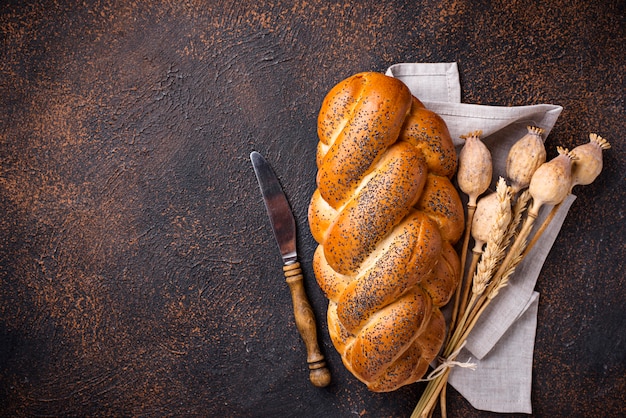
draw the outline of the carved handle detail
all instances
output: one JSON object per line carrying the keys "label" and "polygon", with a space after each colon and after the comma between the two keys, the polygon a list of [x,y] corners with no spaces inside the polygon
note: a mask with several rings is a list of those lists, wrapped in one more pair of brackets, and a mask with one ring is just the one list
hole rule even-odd
{"label": "carved handle detail", "polygon": [[324,357],[318,345],[316,323],[314,314],[305,292],[303,281],[303,276],[299,261],[295,263],[283,266],[283,271],[290,289],[293,303],[296,326],[305,344],[307,352],[307,360],[310,371],[310,379],[313,384],[318,387],[325,387],[331,382],[331,376],[329,370],[327,369]]}

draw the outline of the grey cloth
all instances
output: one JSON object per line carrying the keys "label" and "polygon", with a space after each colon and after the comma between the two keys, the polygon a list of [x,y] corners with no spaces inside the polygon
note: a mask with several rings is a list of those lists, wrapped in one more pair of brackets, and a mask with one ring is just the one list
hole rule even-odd
{"label": "grey cloth", "polygon": [[[470,361],[478,366],[474,369],[456,367],[450,372],[449,383],[458,391],[477,409],[505,413],[531,413],[532,362],[537,321],[537,310],[539,295],[534,288],[544,262],[575,197],[570,195],[562,205],[551,223],[528,255],[517,268],[509,283],[489,306],[472,332],[465,347],[456,361]],[[491,151],[494,167],[494,174],[491,189],[494,190],[499,176],[505,177],[505,165],[508,152],[513,143],[527,133],[527,126],[536,126],[545,129],[544,139],[549,134],[562,110],[561,106],[549,104],[539,104],[524,106],[491,106],[461,103],[461,89],[457,63],[402,63],[391,66],[386,73],[403,81],[415,96],[421,100],[426,107],[438,113],[445,120],[458,152],[464,143],[459,136],[482,129],[482,139]],[[543,207],[535,226],[540,224],[552,207]]]}

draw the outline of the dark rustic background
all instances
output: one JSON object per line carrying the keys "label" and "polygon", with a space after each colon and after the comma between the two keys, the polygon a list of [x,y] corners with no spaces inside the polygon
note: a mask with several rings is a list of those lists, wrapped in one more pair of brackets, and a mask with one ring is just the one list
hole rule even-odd
{"label": "dark rustic background", "polygon": [[[4,1],[0,4],[1,53],[0,74],[0,416],[55,416],[408,417],[425,386],[419,383],[388,394],[372,394],[344,370],[325,330],[325,300],[316,286],[310,265],[315,244],[307,228],[307,204],[315,185],[316,115],[323,97],[333,84],[358,71],[382,71],[395,62],[459,62],[464,102],[496,105],[559,104],[565,108],[547,142],[549,159],[559,144],[570,148],[585,142],[590,131],[610,139],[613,149],[605,153],[605,170],[593,185],[575,190],[578,196],[536,285],[541,293],[532,392],[535,417],[621,416],[626,408],[625,209],[625,1],[619,0],[542,2],[530,0],[482,1],[458,0],[331,2],[323,0],[295,1]],[[332,386],[319,390],[308,383],[304,349],[294,326],[290,299],[248,155],[256,149],[271,161],[293,206],[299,229],[299,245],[309,294],[320,323],[320,338],[334,377]],[[450,388],[449,415],[471,417],[496,415],[475,410]]]}

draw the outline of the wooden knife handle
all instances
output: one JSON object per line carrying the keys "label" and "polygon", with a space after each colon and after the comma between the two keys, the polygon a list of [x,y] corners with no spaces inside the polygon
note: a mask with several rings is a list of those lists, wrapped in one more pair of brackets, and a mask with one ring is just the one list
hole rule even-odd
{"label": "wooden knife handle", "polygon": [[305,291],[303,283],[303,275],[298,261],[283,267],[285,277],[290,289],[293,303],[296,326],[305,344],[307,352],[307,360],[310,371],[310,380],[316,387],[325,387],[330,383],[331,379],[330,373],[326,365],[324,357],[318,345],[316,323],[314,313],[308,300]]}

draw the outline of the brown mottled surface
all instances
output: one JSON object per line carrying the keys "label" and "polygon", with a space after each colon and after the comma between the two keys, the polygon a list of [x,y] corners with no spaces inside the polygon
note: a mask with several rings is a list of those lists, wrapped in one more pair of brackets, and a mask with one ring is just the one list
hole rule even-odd
{"label": "brown mottled surface", "polygon": [[[347,4],[319,0],[255,2],[205,1],[4,1],[0,6],[0,212],[0,416],[275,416],[366,417],[408,416],[425,386],[419,383],[390,394],[372,394],[343,369],[324,329],[325,300],[314,283],[310,264],[315,246],[306,223],[307,202],[314,189],[316,136],[315,121],[323,95],[338,81],[358,71],[381,70],[396,62],[458,61],[465,102],[502,105],[556,103],[565,108],[546,144],[551,158],[557,145],[572,147],[584,141],[591,130],[612,141],[601,177],[592,185],[577,190],[578,197],[537,283],[541,295],[533,377],[533,414],[539,417],[620,416],[626,405],[625,213],[625,3],[621,1],[376,1]],[[248,156],[256,148],[272,162],[294,208],[308,293],[319,320],[321,341],[335,379],[330,387],[321,390],[308,383],[304,348],[295,329],[288,292]],[[450,416],[481,417],[495,415],[477,411],[450,388]]]}

